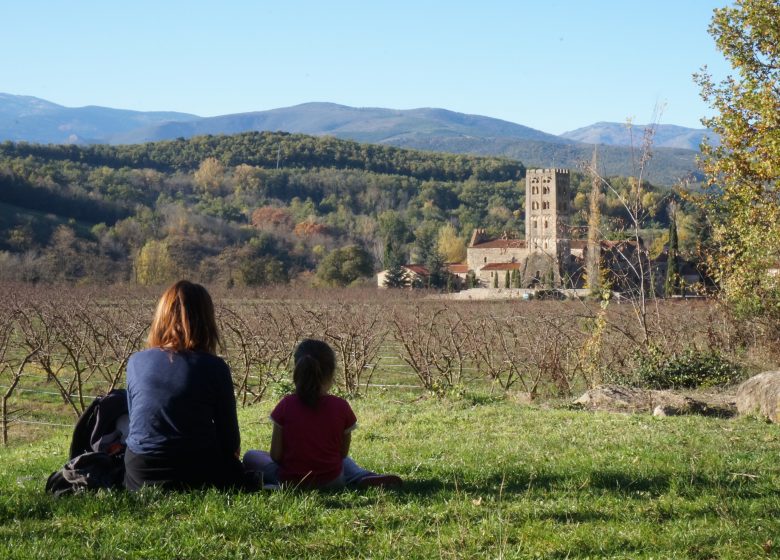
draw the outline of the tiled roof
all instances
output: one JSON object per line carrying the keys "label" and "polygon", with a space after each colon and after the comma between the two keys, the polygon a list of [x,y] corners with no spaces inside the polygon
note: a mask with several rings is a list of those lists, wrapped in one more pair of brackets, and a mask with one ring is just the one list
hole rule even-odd
{"label": "tiled roof", "polygon": [[456,274],[463,273],[467,273],[469,269],[467,264],[447,264],[447,269],[452,273]]}
{"label": "tiled roof", "polygon": [[518,239],[494,239],[473,245],[469,248],[474,249],[492,249],[496,248],[511,249],[518,249],[526,247],[526,241]]}
{"label": "tiled roof", "polygon": [[520,263],[490,263],[485,265],[480,269],[483,271],[495,271],[520,270]]}
{"label": "tiled roof", "polygon": [[417,264],[409,264],[407,265],[403,265],[403,269],[404,268],[420,276],[429,276],[429,272],[427,268],[423,265]]}

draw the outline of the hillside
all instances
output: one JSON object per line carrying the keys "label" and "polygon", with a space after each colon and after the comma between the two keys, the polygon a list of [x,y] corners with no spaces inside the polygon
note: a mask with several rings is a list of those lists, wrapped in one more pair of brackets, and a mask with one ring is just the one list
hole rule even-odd
{"label": "hillside", "polygon": [[[338,138],[417,149],[512,158],[536,167],[556,167],[577,168],[591,159],[594,143],[610,146],[601,150],[604,175],[634,175],[632,150],[628,148],[623,125],[610,125],[608,135],[599,124],[591,131],[572,132],[573,138],[557,136],[503,120],[433,108],[398,110],[378,108],[356,108],[330,103],[308,103],[297,106],[264,111],[204,118],[176,113],[144,113],[96,107],[69,109],[33,98],[0,94],[0,139],[46,143],[92,143],[131,144],[191,137],[200,135],[233,134],[251,131],[280,131]],[[696,165],[695,139],[701,136],[700,132],[680,127],[661,127],[647,178],[655,183],[670,186],[689,176],[700,177]]]}
{"label": "hillside", "polygon": [[55,144],[74,143],[78,144],[103,143],[114,136],[170,121],[185,122],[199,117],[179,112],[149,112],[133,111],[91,106],[76,108],[69,108],[30,96],[18,96],[0,92],[0,140],[21,141],[36,143]]}
{"label": "hillside", "polygon": [[[600,122],[589,126],[563,133],[560,137],[583,143],[617,146],[628,146],[641,144],[644,132],[650,125],[634,125],[630,127],[625,123],[616,123]],[[719,143],[718,138],[706,129],[694,129],[666,124],[657,124],[655,128],[654,140],[653,145],[657,148],[671,148],[698,151],[703,138],[707,138],[709,142],[716,145]]]}
{"label": "hillside", "polygon": [[[449,249],[440,256],[453,263],[463,260],[462,248],[475,228],[486,228],[490,235],[524,231],[524,166],[516,160],[421,151],[298,134],[255,132],[129,145],[40,145],[5,142],[0,147],[0,280],[163,283],[182,274],[212,284],[249,286],[285,283],[301,277],[344,286],[394,261],[434,262],[439,256],[440,235],[450,236]],[[618,235],[626,220],[619,196],[628,196],[629,182],[616,176],[604,193],[603,226]],[[667,226],[668,191],[645,183],[648,217],[643,224],[649,242]],[[586,224],[586,193],[591,186],[583,175],[573,172],[571,225],[578,231]],[[359,259],[343,270],[332,261]],[[698,235],[693,229],[686,242],[693,248]],[[699,223],[691,216],[691,228]]]}

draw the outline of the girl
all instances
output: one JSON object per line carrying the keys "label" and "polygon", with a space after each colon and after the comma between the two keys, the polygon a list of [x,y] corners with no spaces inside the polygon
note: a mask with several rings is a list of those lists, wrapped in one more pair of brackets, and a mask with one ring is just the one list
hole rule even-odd
{"label": "girl", "polygon": [[214,354],[219,341],[212,300],[204,287],[186,281],[179,281],[167,289],[158,303],[148,338],[148,349],[131,355],[127,367],[127,390],[130,425],[125,458],[125,486],[132,491],[146,485],[154,485],[172,488],[214,486],[222,488],[243,485],[243,471],[239,458],[240,436],[230,371],[226,363]]}
{"label": "girl", "polygon": [[396,475],[379,475],[361,468],[348,456],[352,432],[356,426],[356,417],[347,401],[328,393],[333,384],[336,361],[334,351],[323,341],[308,339],[301,342],[295,350],[293,379],[296,389],[295,393],[284,397],[271,412],[273,428],[270,452],[251,450],[244,455],[244,466],[247,471],[262,472],[265,484],[291,483],[320,488],[339,488],[349,484],[361,486],[398,486],[403,482]]}

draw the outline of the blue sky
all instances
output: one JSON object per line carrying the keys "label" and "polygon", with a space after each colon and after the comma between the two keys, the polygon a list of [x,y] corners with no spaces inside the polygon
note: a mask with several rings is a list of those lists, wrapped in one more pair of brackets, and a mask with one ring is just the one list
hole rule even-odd
{"label": "blue sky", "polygon": [[76,1],[4,0],[0,6],[0,92],[36,96],[67,106],[97,105],[138,110],[176,110],[205,116],[277,108],[310,101],[329,101],[352,106],[397,108],[436,107],[500,118],[556,134],[600,121],[644,123],[652,119],[655,105],[663,105],[660,122],[699,128],[699,119],[709,112],[690,76],[706,63],[717,78],[729,71],[707,31],[713,9],[730,3],[724,0],[641,0],[392,1],[206,1],[190,0]]}

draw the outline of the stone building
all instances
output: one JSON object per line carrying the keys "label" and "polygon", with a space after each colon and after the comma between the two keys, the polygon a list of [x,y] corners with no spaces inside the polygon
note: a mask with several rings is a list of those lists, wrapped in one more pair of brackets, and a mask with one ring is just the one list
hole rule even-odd
{"label": "stone building", "polygon": [[513,239],[507,234],[498,239],[488,239],[484,230],[475,229],[467,250],[467,264],[483,286],[493,286],[495,274],[506,274],[506,270],[518,270],[522,287],[532,287],[540,285],[560,287],[565,284],[566,272],[571,260],[571,246],[569,220],[570,205],[569,172],[563,169],[537,169],[527,171],[526,178],[525,223],[525,240]]}

